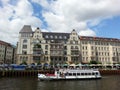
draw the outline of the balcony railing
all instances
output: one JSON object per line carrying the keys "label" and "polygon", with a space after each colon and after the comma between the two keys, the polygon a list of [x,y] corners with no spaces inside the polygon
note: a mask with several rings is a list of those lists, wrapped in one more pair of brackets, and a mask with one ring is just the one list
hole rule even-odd
{"label": "balcony railing", "polygon": [[63,50],[63,48],[50,48],[50,50]]}
{"label": "balcony railing", "polygon": [[42,58],[39,56],[33,56],[33,60],[40,60]]}
{"label": "balcony railing", "polygon": [[33,50],[42,50],[42,48],[33,48]]}
{"label": "balcony railing", "polygon": [[33,54],[33,56],[43,56],[40,54]]}
{"label": "balcony railing", "polygon": [[77,54],[71,54],[71,56],[79,57],[81,55]]}
{"label": "balcony railing", "polygon": [[71,50],[79,50],[79,48],[71,48]]}
{"label": "balcony railing", "polygon": [[63,56],[63,54],[50,54],[50,56]]}

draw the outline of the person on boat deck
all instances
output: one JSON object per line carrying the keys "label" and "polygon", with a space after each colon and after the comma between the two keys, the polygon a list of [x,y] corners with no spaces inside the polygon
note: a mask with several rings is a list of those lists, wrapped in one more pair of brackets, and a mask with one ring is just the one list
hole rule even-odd
{"label": "person on boat deck", "polygon": [[50,74],[48,73],[45,75],[48,76]]}

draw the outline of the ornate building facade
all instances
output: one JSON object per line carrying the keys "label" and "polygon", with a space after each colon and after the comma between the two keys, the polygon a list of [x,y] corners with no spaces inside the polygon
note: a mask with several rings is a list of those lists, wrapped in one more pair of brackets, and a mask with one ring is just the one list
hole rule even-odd
{"label": "ornate building facade", "polygon": [[30,25],[24,25],[24,27],[20,30],[19,35],[19,40],[17,46],[17,63],[19,64],[25,62],[28,64],[36,63],[34,64],[43,63],[47,63],[55,65],[58,64],[62,64],[69,63],[67,64],[74,63],[76,64],[81,63],[88,63],[92,60],[98,61],[102,63],[103,64],[111,64],[118,63],[120,60],[120,41],[119,39],[103,38],[95,37],[91,37],[79,36],[75,30],[73,30],[69,33],[65,33],[47,32],[43,32],[38,28],[33,32]]}

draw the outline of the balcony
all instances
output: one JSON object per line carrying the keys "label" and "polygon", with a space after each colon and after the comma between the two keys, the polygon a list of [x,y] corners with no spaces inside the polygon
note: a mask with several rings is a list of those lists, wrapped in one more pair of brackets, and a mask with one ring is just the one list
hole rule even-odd
{"label": "balcony", "polygon": [[50,56],[63,56],[63,53],[51,53]]}
{"label": "balcony", "polygon": [[64,49],[63,46],[55,45],[53,46],[52,47],[51,45],[50,50],[63,50]]}
{"label": "balcony", "polygon": [[62,48],[50,48],[50,50],[59,50],[59,51],[64,49]]}
{"label": "balcony", "polygon": [[38,52],[34,51],[33,54],[33,56],[40,56],[44,54],[40,51],[36,51]]}
{"label": "balcony", "polygon": [[79,51],[79,48],[71,48],[72,52],[73,50],[78,51]]}
{"label": "balcony", "polygon": [[33,60],[40,60],[42,58],[39,56],[33,56]]}
{"label": "balcony", "polygon": [[33,47],[33,51],[39,51],[43,49],[41,48],[39,48]]}
{"label": "balcony", "polygon": [[70,55],[74,57],[79,57],[81,55],[77,54],[73,54],[75,55]]}
{"label": "balcony", "polygon": [[33,56],[43,56],[40,54],[33,54]]}

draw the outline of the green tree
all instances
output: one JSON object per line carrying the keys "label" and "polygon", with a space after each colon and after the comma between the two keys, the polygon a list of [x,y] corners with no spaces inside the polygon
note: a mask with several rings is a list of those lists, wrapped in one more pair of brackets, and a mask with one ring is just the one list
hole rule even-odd
{"label": "green tree", "polygon": [[90,64],[98,64],[98,62],[94,60],[92,60],[91,59]]}
{"label": "green tree", "polygon": [[37,65],[41,65],[41,62],[38,62]]}
{"label": "green tree", "polygon": [[19,65],[27,65],[26,61],[24,61]]}

